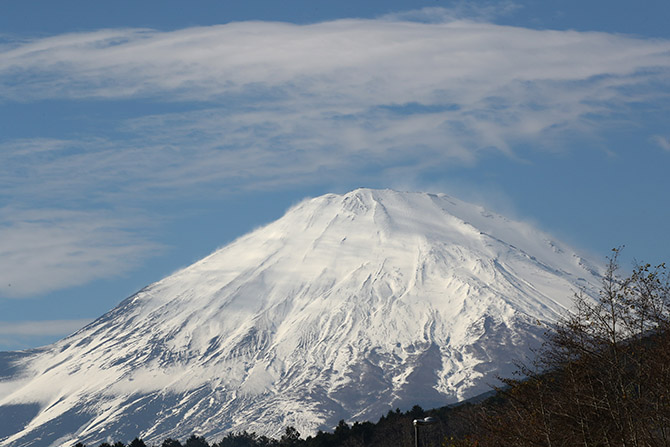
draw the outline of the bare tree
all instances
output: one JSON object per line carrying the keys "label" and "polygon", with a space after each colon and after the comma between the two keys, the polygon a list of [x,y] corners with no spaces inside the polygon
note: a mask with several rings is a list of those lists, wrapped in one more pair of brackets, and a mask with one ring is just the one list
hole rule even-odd
{"label": "bare tree", "polygon": [[618,262],[619,250],[615,249],[609,261],[599,297],[596,301],[581,293],[576,295],[574,310],[559,321],[548,333],[548,338],[532,366],[521,368],[522,378],[503,380],[508,387],[504,392],[504,404],[489,410],[482,422],[486,427],[483,445],[555,446],[670,446],[670,278],[664,264],[653,266],[647,264],[637,266],[630,276],[620,277]]}

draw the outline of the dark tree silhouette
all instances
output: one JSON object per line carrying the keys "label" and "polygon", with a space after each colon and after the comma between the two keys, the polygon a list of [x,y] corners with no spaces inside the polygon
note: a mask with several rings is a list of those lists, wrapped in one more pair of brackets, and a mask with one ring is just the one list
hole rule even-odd
{"label": "dark tree silhouette", "polygon": [[192,434],[186,441],[184,445],[186,447],[210,447],[208,443],[204,437],[198,436]]}
{"label": "dark tree silhouette", "polygon": [[138,438],[134,438],[128,445],[128,447],[147,447],[143,440],[142,440]]}
{"label": "dark tree silhouette", "polygon": [[293,446],[297,445],[300,440],[300,434],[297,429],[291,426],[287,426],[284,433],[281,437],[279,443],[282,446]]}

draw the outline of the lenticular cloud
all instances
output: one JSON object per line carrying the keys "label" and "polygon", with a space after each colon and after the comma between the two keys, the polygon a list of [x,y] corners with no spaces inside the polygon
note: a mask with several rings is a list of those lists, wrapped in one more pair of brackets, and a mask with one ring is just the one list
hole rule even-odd
{"label": "lenticular cloud", "polygon": [[[495,96],[504,98],[506,88],[517,83],[564,82],[586,81],[605,88],[610,84],[594,81],[593,77],[612,76],[634,84],[642,81],[650,68],[666,70],[670,67],[669,42],[598,33],[535,30],[460,20],[435,23],[419,23],[406,20],[373,20],[340,20],[307,25],[270,22],[246,22],[165,32],[141,29],[123,29],[62,35],[14,45],[1,53],[0,72],[4,96],[27,94],[32,97],[86,96],[99,97],[123,97],[141,95],[172,95],[186,99],[210,99],[224,95],[251,94],[268,89],[280,89],[270,100],[283,101],[316,96],[320,102],[367,105],[415,102],[438,103],[445,100],[468,106]],[[9,83],[28,73],[32,75],[18,83]]]}
{"label": "lenticular cloud", "polygon": [[[442,20],[431,23],[412,22],[409,15],[363,20],[339,20],[306,25],[271,22],[245,22],[164,32],[147,29],[117,29],[61,35],[8,45],[0,54],[0,96],[7,100],[36,101],[47,98],[107,98],[177,102],[185,104],[181,112],[137,118],[123,127],[138,133],[128,147],[113,147],[114,161],[134,156],[138,149],[159,165],[141,169],[152,176],[178,165],[187,167],[185,177],[209,179],[208,166],[230,178],[256,170],[260,175],[233,181],[235,188],[270,179],[269,185],[301,178],[322,168],[337,177],[352,167],[345,161],[355,157],[357,165],[411,165],[413,170],[422,170],[422,160],[430,160],[430,167],[452,161],[473,163],[484,150],[512,154],[521,143],[539,149],[580,132],[594,132],[596,122],[614,112],[625,113],[627,104],[660,101],[657,88],[670,80],[670,42],[591,32],[537,30],[450,18],[448,14],[434,14]],[[177,164],[163,161],[166,145],[175,145],[191,154]],[[185,176],[170,171],[169,178],[177,181]],[[296,168],[298,160],[305,163],[304,173]],[[226,149],[224,158],[215,149]]]}

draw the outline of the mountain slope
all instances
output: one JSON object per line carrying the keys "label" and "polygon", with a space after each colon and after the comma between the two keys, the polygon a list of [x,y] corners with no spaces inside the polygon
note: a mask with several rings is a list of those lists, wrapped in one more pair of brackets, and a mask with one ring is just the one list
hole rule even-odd
{"label": "mountain slope", "polygon": [[510,373],[513,359],[522,358],[541,335],[534,323],[537,319],[550,321],[570,305],[572,293],[579,288],[594,290],[598,281],[596,268],[568,248],[528,226],[443,195],[360,189],[344,195],[331,194],[299,203],[282,218],[239,239],[198,262],[138,292],[92,324],[64,340],[37,351],[17,354],[6,362],[10,370],[0,382],[0,414],[12,406],[27,415],[9,429],[0,430],[1,446],[68,444],[77,439],[90,443],[138,436],[155,443],[166,437],[183,438],[195,432],[213,439],[232,429],[274,434],[291,424],[304,434],[334,426],[338,420],[376,418],[391,407],[439,406],[485,392],[497,373]]}

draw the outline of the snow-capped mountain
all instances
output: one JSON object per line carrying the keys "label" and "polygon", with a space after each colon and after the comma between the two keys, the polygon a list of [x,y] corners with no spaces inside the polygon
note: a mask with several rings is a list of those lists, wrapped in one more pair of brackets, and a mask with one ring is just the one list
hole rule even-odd
{"label": "snow-capped mountain", "polygon": [[426,408],[445,405],[488,391],[497,374],[511,373],[514,360],[524,358],[543,332],[535,325],[537,319],[550,321],[570,306],[575,290],[593,291],[599,286],[598,267],[536,229],[444,195],[360,189],[344,195],[331,194],[301,202],[275,222],[254,231],[196,263],[138,292],[78,333],[42,349],[0,354],[0,446],[72,445],[79,440],[88,444],[139,437],[158,444],[166,437],[183,439],[194,433],[216,440],[231,429],[275,435],[291,424],[304,434],[333,427],[340,420],[375,420],[390,409],[420,405]]}

